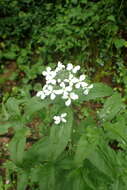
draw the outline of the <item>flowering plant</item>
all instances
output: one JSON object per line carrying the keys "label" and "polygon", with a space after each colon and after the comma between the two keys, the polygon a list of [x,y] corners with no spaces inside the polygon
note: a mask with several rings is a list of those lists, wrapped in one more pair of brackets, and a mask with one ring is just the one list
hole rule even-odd
{"label": "flowering plant", "polygon": [[[39,98],[44,99],[49,96],[50,96],[50,99],[53,100],[58,96],[61,97],[62,100],[60,101],[65,101],[65,106],[70,106],[72,102],[73,101],[77,100],[80,98],[80,94],[88,95],[89,92],[92,87],[93,89],[93,85],[91,84],[90,86],[86,81],[86,76],[84,75],[79,75],[78,73],[80,69],[80,66],[78,65],[74,67],[71,63],[67,64],[66,68],[61,62],[58,62],[56,69],[52,70],[49,66],[42,74],[45,76],[46,82],[42,90],[37,93],[37,97],[41,97]],[[60,116],[54,116],[55,122],[55,124],[59,124],[61,120],[61,122],[66,122],[66,120]]]}
{"label": "flowering plant", "polygon": [[[126,133],[126,117],[125,106],[119,93],[114,93],[112,89],[105,84],[99,83],[89,84],[86,76],[80,72],[80,65],[74,66],[70,63],[65,66],[61,63],[59,61],[57,67],[53,70],[49,67],[42,73],[45,78],[45,83],[42,89],[36,93],[36,96],[32,97],[28,93],[23,92],[21,98],[9,98],[6,103],[2,105],[2,111],[0,129],[1,134],[7,133],[9,128],[13,128],[14,134],[12,139],[9,144],[9,158],[7,166],[10,177],[13,172],[17,174],[17,190],[24,190],[28,187],[40,190],[51,190],[49,189],[58,190],[60,189],[77,190],[91,189],[96,190],[96,183],[98,183],[98,190],[107,189],[112,189],[112,187],[116,187],[115,180],[122,176],[125,171],[124,167],[123,167],[126,162],[126,141],[127,137]],[[112,151],[108,145],[109,145],[114,138],[120,143],[120,148],[124,150],[123,154],[119,154],[121,163],[116,158],[118,155]],[[120,167],[120,174],[114,166],[114,160]],[[122,184],[126,183],[126,178],[122,178],[121,183]],[[97,174],[95,182],[93,180],[93,173]],[[28,140],[34,137],[28,147]],[[98,105],[99,100],[99,106],[98,110],[94,105]],[[104,180],[107,180],[105,185]],[[113,169],[111,172],[111,165]]]}

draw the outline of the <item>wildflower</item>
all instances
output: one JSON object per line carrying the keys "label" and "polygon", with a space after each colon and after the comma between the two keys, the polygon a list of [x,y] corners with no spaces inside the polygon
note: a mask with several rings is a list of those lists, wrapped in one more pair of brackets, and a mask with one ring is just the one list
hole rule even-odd
{"label": "wildflower", "polygon": [[54,91],[53,86],[49,85],[45,85],[44,87],[44,91],[47,96],[50,95],[50,99],[53,100],[56,98],[55,89]]}
{"label": "wildflower", "polygon": [[61,83],[61,79],[57,79],[57,82],[60,83]]}
{"label": "wildflower", "polygon": [[78,99],[78,95],[73,92],[69,93],[71,94],[65,94],[61,97],[64,99],[68,99],[67,100],[65,103],[66,106],[69,106],[71,104],[71,100],[77,100]]}
{"label": "wildflower", "polygon": [[66,123],[66,119],[65,118],[67,115],[67,113],[63,113],[59,116],[55,116],[53,117],[55,125],[56,124],[58,124],[62,122]]}
{"label": "wildflower", "polygon": [[51,84],[55,85],[56,84],[56,80],[51,77],[47,79],[49,80],[46,81],[46,84]]}
{"label": "wildflower", "polygon": [[66,86],[64,82],[62,82],[61,84],[60,82],[60,87],[62,87],[61,91],[62,89],[62,93],[66,94],[67,93],[71,91],[72,91],[72,86]]}
{"label": "wildflower", "polygon": [[[36,95],[42,99],[44,99],[48,96],[50,96],[50,99],[53,100],[58,96],[56,95],[61,95],[61,98],[65,100],[65,105],[68,106],[71,104],[72,100],[76,100],[79,98],[78,94],[75,93],[75,88],[78,89],[80,88],[84,94],[84,95],[88,95],[90,89],[93,88],[93,85],[88,85],[85,81],[86,76],[84,75],[80,75],[77,79],[76,75],[77,71],[81,70],[79,65],[75,66],[74,67],[71,63],[67,64],[66,69],[65,66],[60,62],[59,61],[55,70],[52,70],[51,67],[47,67],[47,69],[41,73],[45,76],[46,82],[41,92],[40,90]],[[55,122],[61,121],[60,118],[60,116],[55,116],[57,117],[57,121]]]}
{"label": "wildflower", "polygon": [[74,67],[72,71],[73,73],[77,73],[78,70],[80,70],[80,66],[78,65]]}
{"label": "wildflower", "polygon": [[75,86],[76,88],[85,87],[88,85],[86,82],[82,82],[85,80],[86,76],[85,75],[81,75],[78,80]]}
{"label": "wildflower", "polygon": [[42,73],[45,77],[46,78],[46,82],[47,84],[51,83],[52,84],[56,84],[56,80],[53,78],[56,76],[56,72],[51,70],[51,67],[47,67],[46,71],[42,71],[44,72]]}
{"label": "wildflower", "polygon": [[69,83],[69,86],[73,86],[74,83],[78,82],[78,80],[75,76],[74,78],[74,75],[70,73],[68,79],[65,79],[64,82]]}
{"label": "wildflower", "polygon": [[36,96],[42,98],[40,99],[45,99],[46,96],[43,91],[38,91],[40,92],[37,92]]}
{"label": "wildflower", "polygon": [[68,64],[66,69],[69,71],[72,71],[73,73],[77,73],[78,70],[80,70],[80,66],[78,65],[74,67],[70,62],[69,64]]}
{"label": "wildflower", "polygon": [[65,68],[65,66],[60,62],[58,62],[57,67],[55,71],[58,72]]}
{"label": "wildflower", "polygon": [[84,95],[88,95],[89,92],[92,87],[93,89],[93,84],[92,84],[86,88],[84,92]]}
{"label": "wildflower", "polygon": [[70,63],[68,64],[67,65],[66,70],[71,71],[73,69],[73,65]]}

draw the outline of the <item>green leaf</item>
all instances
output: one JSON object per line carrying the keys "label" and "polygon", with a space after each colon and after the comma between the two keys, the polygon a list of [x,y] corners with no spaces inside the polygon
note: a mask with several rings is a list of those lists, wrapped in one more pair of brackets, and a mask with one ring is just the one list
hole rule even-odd
{"label": "green leaf", "polygon": [[85,94],[83,98],[84,101],[93,100],[99,98],[108,96],[112,95],[113,91],[112,88],[102,83],[95,83],[94,82],[93,87],[94,88],[90,89],[89,94],[85,96]]}
{"label": "green leaf", "polygon": [[115,18],[114,15],[111,15],[107,17],[107,20],[115,22]]}
{"label": "green leaf", "polygon": [[58,125],[54,125],[52,126],[49,139],[50,147],[49,152],[50,150],[51,155],[50,155],[53,160],[54,160],[63,152],[67,145],[69,141],[71,134],[73,118],[73,115],[71,109],[67,108],[63,110],[62,109],[62,113],[67,113],[66,119],[67,121],[66,123],[62,123]]}
{"label": "green leaf", "polygon": [[72,188],[70,189],[76,190],[80,190],[78,189],[82,190],[87,189],[86,184],[85,186],[84,180],[82,174],[82,168],[77,168],[79,169],[74,169],[70,171],[68,176],[67,177],[67,181],[71,183]]}
{"label": "green leaf", "polygon": [[25,190],[28,184],[28,181],[29,173],[27,173],[24,171],[21,172],[23,173],[18,174],[17,186],[17,190]]}
{"label": "green leaf", "polygon": [[29,150],[25,152],[24,157],[24,165],[25,167],[29,167],[34,166],[34,165],[44,161],[47,160],[49,160],[50,155],[49,148],[50,144],[49,143],[49,137],[42,137],[42,139],[41,139],[32,146]]}
{"label": "green leaf", "polygon": [[123,143],[124,146],[126,142],[127,145],[127,130],[126,123],[124,119],[125,118],[119,118],[119,120],[117,122],[113,123],[109,122],[105,122],[103,126],[108,135],[109,138],[113,140],[116,139],[114,140],[119,140],[117,141]]}
{"label": "green leaf", "polygon": [[83,163],[83,162],[96,148],[99,142],[99,132],[97,128],[96,127],[90,128],[92,127],[88,128],[87,129],[86,133],[85,133],[81,136],[77,145],[77,149],[75,155],[75,162],[78,167],[81,167]]}
{"label": "green leaf", "polygon": [[9,98],[6,104],[6,107],[10,115],[15,116],[20,116],[20,114],[19,103],[17,99],[13,98]]}
{"label": "green leaf", "polygon": [[43,189],[46,190],[55,190],[55,168],[51,165],[46,165],[40,168],[39,177],[39,184],[40,190],[42,189],[43,190]]}
{"label": "green leaf", "polygon": [[91,154],[89,154],[88,158],[91,163],[95,166],[98,167],[96,168],[100,170],[98,171],[100,171],[110,178],[112,177],[111,170],[110,172],[111,168],[109,167],[108,166],[108,165],[105,160],[106,159],[103,154],[104,153],[102,153],[99,151],[95,151],[91,152]]}
{"label": "green leaf", "polygon": [[124,47],[125,45],[126,40],[122,39],[115,39],[114,42],[115,47],[118,49]]}
{"label": "green leaf", "polygon": [[28,101],[27,102],[25,106],[25,111],[24,115],[28,118],[29,118],[35,113],[41,110],[42,109],[46,108],[51,102],[50,100],[41,100],[41,99],[37,97],[34,97],[32,98]]}
{"label": "green leaf", "polygon": [[73,118],[72,111],[68,108],[64,109],[66,110],[62,110],[67,113],[67,118],[66,116],[67,121],[65,124],[55,125],[54,124],[51,128],[50,136],[48,137],[43,137],[36,143],[26,152],[25,153],[24,159],[24,163],[26,166],[28,162],[28,165],[35,165],[36,163],[46,161],[44,160],[51,161],[56,160],[59,155],[63,152],[67,145],[71,135],[71,133]]}
{"label": "green leaf", "polygon": [[28,130],[29,129],[23,128],[19,130],[18,130],[15,135],[11,141],[9,145],[9,149],[11,158],[15,163],[20,164],[22,163],[24,155],[24,151],[26,140],[26,134]]}
{"label": "green leaf", "polygon": [[119,170],[119,163],[117,161],[117,153],[113,150],[104,142],[103,137],[100,141],[100,142],[96,150],[92,152],[91,153],[88,158],[91,163],[100,171],[104,174],[110,179],[113,180],[113,179],[116,180],[116,177],[120,175],[118,172]]}
{"label": "green leaf", "polygon": [[122,103],[122,99],[120,95],[121,94],[116,93],[115,92],[112,96],[107,99],[102,110],[100,111],[99,115],[100,119],[102,119],[104,121],[113,119],[118,112],[123,108],[124,108],[124,104]]}
{"label": "green leaf", "polygon": [[12,124],[8,122],[0,122],[0,134],[3,134],[8,132],[8,128],[12,127]]}
{"label": "green leaf", "polygon": [[10,52],[12,51],[5,53],[3,55],[4,58],[12,60],[16,58],[16,53],[14,52]]}

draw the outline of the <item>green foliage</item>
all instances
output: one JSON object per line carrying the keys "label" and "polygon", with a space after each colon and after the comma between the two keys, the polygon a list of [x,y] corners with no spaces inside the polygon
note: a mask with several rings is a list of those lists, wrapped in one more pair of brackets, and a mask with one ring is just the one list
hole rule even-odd
{"label": "green foliage", "polygon": [[[43,101],[36,97],[30,98],[25,97],[20,99],[13,98],[9,98],[3,108],[7,110],[5,116],[8,115],[5,120],[7,122],[14,120],[16,125],[12,126],[15,132],[14,136],[9,144],[10,160],[10,164],[5,164],[10,176],[13,172],[17,172],[17,190],[25,190],[28,185],[31,189],[34,188],[38,190],[45,189],[65,189],[65,188],[74,190],[81,189],[95,190],[97,188],[100,190],[112,189],[110,190],[121,189],[125,190],[127,188],[126,177],[127,164],[126,160],[127,156],[126,147],[127,147],[126,134],[126,123],[127,121],[125,104],[122,101],[122,99],[119,93],[113,93],[112,89],[105,85],[95,83],[93,89],[90,94],[90,101],[100,98],[104,98],[104,104],[95,119],[89,112],[87,118],[83,118],[83,121],[79,120],[77,114],[77,119],[75,119],[75,113],[74,106],[67,108],[63,107],[63,102],[59,101],[59,99],[54,101],[54,104],[47,99],[43,100]],[[41,127],[44,128],[43,121],[43,115],[39,113],[42,112],[45,108],[45,112],[49,111],[49,114],[44,117],[45,119],[48,118],[47,133],[40,133],[39,139],[28,148],[26,146],[26,140],[31,136],[31,130],[28,125],[35,117],[39,117],[41,121]],[[52,116],[60,112],[67,112],[67,122],[59,125],[52,124]],[[111,144],[115,141],[117,141],[118,145],[116,149],[112,149]],[[19,126],[19,120],[23,122]],[[110,114],[106,111],[110,109]],[[17,109],[17,113],[13,111]],[[4,126],[0,126],[1,130]]]}
{"label": "green foliage", "polygon": [[[0,21],[1,29],[0,34],[1,38],[0,47],[0,55],[1,65],[0,72],[4,72],[4,67],[6,70],[6,65],[15,62],[17,69],[16,67],[17,76],[14,77],[14,80],[20,80],[21,85],[27,84],[28,82],[33,85],[33,80],[38,78],[44,66],[49,62],[53,65],[53,63],[59,60],[70,60],[76,63],[81,63],[85,70],[86,68],[90,74],[96,73],[96,70],[103,68],[107,65],[111,65],[112,69],[116,69],[120,59],[124,61],[123,49],[126,48],[126,13],[127,3],[124,1],[112,0],[104,1],[106,0],[98,1],[90,0],[54,1],[55,2],[47,1],[40,1],[38,2],[34,0],[25,1],[17,0],[11,0],[5,1],[1,0],[0,5],[0,14],[2,19]],[[24,78],[20,79],[20,72],[24,72]],[[115,80],[118,80],[118,76],[113,73]],[[120,70],[124,64],[122,63]],[[1,83],[5,83],[3,79]]]}
{"label": "green foliage", "polygon": [[[0,0],[0,24],[1,28],[0,33],[0,83],[1,87],[0,94],[1,107],[0,114],[0,134],[2,138],[9,130],[11,141],[10,139],[7,155],[5,155],[6,163],[0,169],[6,169],[6,175],[4,179],[0,178],[0,190],[6,189],[23,190],[29,189],[34,190],[85,190],[127,190],[127,184],[127,124],[126,107],[127,91],[126,52],[127,43],[126,30],[126,18],[127,2],[123,0],[80,0],[62,1],[10,0]],[[36,97],[33,97],[45,82],[41,76],[42,71],[49,62],[53,69],[55,61],[66,61],[70,60],[76,65],[80,63],[83,72],[87,72],[95,83],[88,96],[82,96],[80,100],[69,108],[64,109],[63,104],[59,99],[52,103],[49,99],[42,101]],[[58,113],[67,112],[67,122],[60,125],[54,125],[52,118]],[[122,95],[105,84],[99,83],[103,77],[105,82],[111,76],[112,80],[110,84],[120,91]],[[1,148],[0,156],[4,156]],[[5,184],[8,179],[10,184]],[[36,126],[36,120],[40,123]],[[96,107],[99,103],[100,107]],[[34,123],[34,128],[31,124]]]}
{"label": "green foliage", "polygon": [[99,115],[100,117],[103,121],[108,120],[109,120],[113,119],[116,114],[123,108],[125,108],[124,104],[122,103],[122,99],[120,95],[121,94],[116,93],[114,94],[106,100],[105,105],[104,103],[104,108],[100,111]]}

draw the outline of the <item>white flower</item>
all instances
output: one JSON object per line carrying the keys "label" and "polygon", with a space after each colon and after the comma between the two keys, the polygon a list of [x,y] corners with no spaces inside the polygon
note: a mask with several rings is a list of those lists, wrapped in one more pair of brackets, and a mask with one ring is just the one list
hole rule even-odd
{"label": "white flower", "polygon": [[80,66],[78,65],[76,66],[72,69],[73,74],[74,73],[77,73],[78,70],[80,70]]}
{"label": "white flower", "polygon": [[51,84],[55,85],[56,84],[56,80],[51,77],[50,79],[49,76],[46,82],[46,84]]}
{"label": "white flower", "polygon": [[57,67],[55,71],[58,72],[65,68],[65,66],[60,62],[58,62]]}
{"label": "white flower", "polygon": [[54,91],[53,86],[49,85],[45,85],[43,88],[43,90],[46,96],[50,95],[50,99],[53,100],[56,98],[55,89]]}
{"label": "white flower", "polygon": [[63,81],[69,83],[69,86],[74,86],[72,85],[78,82],[78,80],[75,76],[74,78],[74,75],[70,73],[68,79],[66,79]]}
{"label": "white flower", "polygon": [[65,94],[61,97],[64,99],[68,99],[67,100],[65,103],[66,106],[69,106],[71,104],[71,100],[77,100],[78,99],[78,95],[73,92],[69,93],[71,94]]}
{"label": "white flower", "polygon": [[70,63],[68,64],[67,65],[66,70],[71,71],[73,69],[73,65]]}
{"label": "white flower", "polygon": [[57,79],[57,82],[60,83],[61,83],[61,79]]}
{"label": "white flower", "polygon": [[93,89],[93,84],[92,84],[86,88],[84,92],[84,95],[88,95],[89,92],[92,87]]}
{"label": "white flower", "polygon": [[88,95],[89,91],[88,87],[86,90],[85,88],[84,95]]}
{"label": "white flower", "polygon": [[53,78],[56,76],[56,72],[51,70],[50,66],[49,68],[48,66],[45,72],[44,70],[42,74],[45,76],[45,77],[47,81],[47,84],[52,83],[52,84],[56,84],[56,80]]}
{"label": "white flower", "polygon": [[42,91],[38,91],[40,92],[37,92],[36,96],[42,98],[40,99],[45,99],[46,96],[44,92]]}
{"label": "white flower", "polygon": [[55,116],[53,117],[55,125],[56,124],[58,124],[62,122],[66,123],[66,119],[65,118],[67,115],[67,113],[63,113],[59,116]]}
{"label": "white flower", "polygon": [[93,88],[93,84],[92,84],[88,87],[89,89]]}
{"label": "white flower", "polygon": [[72,86],[66,86],[64,82],[62,82],[61,84],[60,82],[60,87],[62,87],[62,89],[61,89],[63,94],[68,94],[68,92],[72,91]]}
{"label": "white flower", "polygon": [[71,71],[74,73],[77,73],[78,70],[80,70],[80,66],[78,65],[74,67],[70,62],[69,64],[67,64],[66,70]]}
{"label": "white flower", "polygon": [[81,75],[78,80],[78,81],[75,86],[77,89],[81,87],[85,87],[89,85],[85,82],[83,82],[86,77],[85,75]]}

